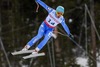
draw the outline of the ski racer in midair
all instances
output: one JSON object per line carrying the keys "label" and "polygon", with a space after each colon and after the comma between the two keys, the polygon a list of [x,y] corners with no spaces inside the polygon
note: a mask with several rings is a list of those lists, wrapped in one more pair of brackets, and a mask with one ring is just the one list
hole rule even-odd
{"label": "ski racer in midair", "polygon": [[29,41],[22,50],[27,50],[32,46],[41,38],[44,36],[44,38],[38,45],[34,50],[32,53],[33,54],[37,53],[45,46],[48,41],[53,35],[53,31],[55,27],[59,24],[61,24],[64,29],[68,35],[69,37],[70,35],[70,31],[68,27],[65,23],[65,20],[63,16],[64,12],[64,7],[63,6],[59,6],[55,9],[52,8],[47,5],[42,1],[41,0],[37,0],[35,1],[45,9],[47,10],[48,14],[48,15],[42,23],[39,28],[38,33],[38,34]]}

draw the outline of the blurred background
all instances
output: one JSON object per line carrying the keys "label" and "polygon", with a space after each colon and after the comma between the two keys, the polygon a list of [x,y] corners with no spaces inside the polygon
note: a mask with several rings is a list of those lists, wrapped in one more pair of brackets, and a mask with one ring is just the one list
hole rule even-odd
{"label": "blurred background", "polygon": [[[67,24],[70,30],[74,37],[74,41],[78,43],[77,44],[75,43],[67,37],[64,30],[61,25],[58,25],[56,29],[56,31],[60,32],[62,34],[56,33],[57,37],[57,39],[51,38],[46,45],[40,52],[45,52],[46,54],[46,55],[42,57],[38,57],[25,60],[22,57],[28,54],[13,56],[12,57],[11,52],[17,51],[22,49],[30,39],[36,35],[40,24],[41,24],[48,14],[46,10],[42,7],[40,5],[38,12],[36,12],[37,5],[35,2],[35,0],[0,0],[0,67],[100,67],[100,0],[41,0],[44,2],[49,6],[55,9],[56,9],[57,6],[60,5],[64,6],[65,10],[64,16],[66,20],[66,24]],[[34,49],[37,45],[42,39],[41,39],[31,48],[29,49]],[[82,48],[79,48],[80,45]],[[83,47],[84,51],[82,50]]]}

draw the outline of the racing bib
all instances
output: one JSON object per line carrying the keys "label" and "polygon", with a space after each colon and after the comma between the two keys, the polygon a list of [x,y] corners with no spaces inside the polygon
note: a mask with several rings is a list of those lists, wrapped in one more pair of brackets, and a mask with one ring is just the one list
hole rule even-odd
{"label": "racing bib", "polygon": [[54,10],[50,13],[49,14],[46,18],[46,20],[45,20],[48,25],[52,27],[55,27],[56,26],[63,21],[63,16],[62,16],[59,18],[56,17],[56,11]]}

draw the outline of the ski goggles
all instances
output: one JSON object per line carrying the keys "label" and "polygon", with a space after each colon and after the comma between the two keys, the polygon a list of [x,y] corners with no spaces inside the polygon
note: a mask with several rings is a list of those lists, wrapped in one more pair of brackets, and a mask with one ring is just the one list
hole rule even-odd
{"label": "ski goggles", "polygon": [[56,12],[56,14],[61,15],[62,15],[64,14],[60,12]]}

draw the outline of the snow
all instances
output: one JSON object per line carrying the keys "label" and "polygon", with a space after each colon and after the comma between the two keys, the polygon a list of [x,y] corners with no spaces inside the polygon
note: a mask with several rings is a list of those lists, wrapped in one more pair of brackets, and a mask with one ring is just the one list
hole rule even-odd
{"label": "snow", "polygon": [[86,58],[78,57],[77,60],[77,64],[81,65],[81,67],[88,67],[87,64],[88,66],[87,61],[87,59]]}
{"label": "snow", "polygon": [[[81,67],[89,67],[88,64],[88,59],[86,58],[78,57],[77,60],[77,64],[81,65]],[[100,62],[97,62],[97,67],[100,67]]]}
{"label": "snow", "polygon": [[70,23],[73,21],[70,17],[69,22]]}

